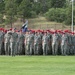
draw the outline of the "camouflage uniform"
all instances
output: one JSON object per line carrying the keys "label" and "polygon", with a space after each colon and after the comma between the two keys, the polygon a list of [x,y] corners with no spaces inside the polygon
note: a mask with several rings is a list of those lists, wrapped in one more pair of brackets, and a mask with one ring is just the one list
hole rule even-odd
{"label": "camouflage uniform", "polygon": [[69,50],[67,54],[73,54],[72,45],[72,36],[73,35],[69,34],[68,39],[68,50]]}
{"label": "camouflage uniform", "polygon": [[75,35],[72,35],[72,49],[74,56],[75,54]]}
{"label": "camouflage uniform", "polygon": [[0,31],[0,56],[2,53],[2,49],[4,37],[3,32]]}
{"label": "camouflage uniform", "polygon": [[26,38],[26,52],[24,52],[28,55],[32,55],[33,51],[33,48],[34,38],[33,34],[27,34],[25,40]]}
{"label": "camouflage uniform", "polygon": [[14,57],[17,52],[17,48],[16,45],[17,47],[17,42],[18,34],[15,32],[14,31],[11,35],[10,42],[11,53],[12,57],[13,55]]}
{"label": "camouflage uniform", "polygon": [[34,36],[34,53],[35,55],[39,55],[41,50],[42,41],[41,36],[36,33]]}
{"label": "camouflage uniform", "polygon": [[60,39],[62,39],[61,44],[61,53],[62,55],[66,55],[67,51],[68,43],[68,38],[66,34],[61,36],[63,37]]}
{"label": "camouflage uniform", "polygon": [[52,53],[53,55],[57,55],[58,53],[58,35],[56,33],[52,35]]}
{"label": "camouflage uniform", "polygon": [[9,52],[10,48],[10,39],[11,37],[9,33],[7,32],[4,37],[5,41],[4,43],[5,47],[5,54],[8,55],[9,55],[10,50]]}
{"label": "camouflage uniform", "polygon": [[62,54],[61,53],[61,38],[62,36],[59,32],[58,35],[58,55]]}
{"label": "camouflage uniform", "polygon": [[22,54],[20,55],[25,54],[23,52],[23,48],[24,40],[24,36],[21,32],[18,36],[18,54]]}
{"label": "camouflage uniform", "polygon": [[[47,55],[49,50],[50,40],[49,36],[45,35],[44,35],[42,39],[43,52],[43,55]],[[45,34],[47,34],[46,32]]]}

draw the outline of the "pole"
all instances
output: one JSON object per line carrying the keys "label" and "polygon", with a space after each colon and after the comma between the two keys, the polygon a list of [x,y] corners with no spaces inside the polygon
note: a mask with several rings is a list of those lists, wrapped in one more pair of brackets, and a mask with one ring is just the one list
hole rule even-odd
{"label": "pole", "polygon": [[73,0],[72,1],[72,31],[71,29],[72,33],[74,31],[73,20]]}

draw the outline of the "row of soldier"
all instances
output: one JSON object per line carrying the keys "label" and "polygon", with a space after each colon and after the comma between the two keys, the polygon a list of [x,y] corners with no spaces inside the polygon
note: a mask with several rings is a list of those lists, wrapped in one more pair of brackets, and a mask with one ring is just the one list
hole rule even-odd
{"label": "row of soldier", "polygon": [[4,54],[5,55],[13,55],[11,56],[20,55],[74,55],[75,53],[75,35],[74,35],[75,33],[68,30],[60,31],[62,30],[27,30],[27,32],[25,32],[25,33],[20,30],[21,31],[18,31],[15,29],[14,28],[9,30],[8,31],[0,28],[0,55]]}

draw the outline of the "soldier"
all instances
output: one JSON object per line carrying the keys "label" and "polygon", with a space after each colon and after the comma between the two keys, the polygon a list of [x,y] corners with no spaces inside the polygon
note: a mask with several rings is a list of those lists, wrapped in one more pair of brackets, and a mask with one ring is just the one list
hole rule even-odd
{"label": "soldier", "polygon": [[61,43],[62,31],[60,30],[58,30],[58,53],[60,56],[61,52]]}
{"label": "soldier", "polygon": [[67,53],[68,42],[68,38],[66,34],[65,33],[64,31],[63,34],[61,38],[61,53],[62,55],[66,55]]}
{"label": "soldier", "polygon": [[35,55],[39,55],[41,50],[42,40],[41,36],[39,34],[37,30],[34,36],[34,53]]}
{"label": "soldier", "polygon": [[52,35],[50,30],[47,30],[47,36],[49,40],[48,52],[48,54],[52,54],[52,47],[51,43],[52,39]]}
{"label": "soldier", "polygon": [[1,27],[0,32],[0,56],[2,54],[2,50],[4,38],[4,33],[2,31],[3,29]]}
{"label": "soldier", "polygon": [[15,31],[15,29],[12,29],[11,38],[10,37],[10,42],[11,54],[13,56],[15,56],[15,54],[17,50],[16,51],[17,47],[16,47],[18,35]]}
{"label": "soldier", "polygon": [[26,49],[25,53],[26,51],[26,55],[32,55],[33,53],[33,46],[34,40],[34,36],[31,31],[28,31],[25,38],[26,42],[25,41]]}
{"label": "soldier", "polygon": [[5,50],[5,54],[8,55],[9,55],[10,45],[10,39],[11,37],[9,32],[7,32],[4,37],[5,41],[4,40]]}
{"label": "soldier", "polygon": [[24,34],[23,36],[21,29],[18,35],[18,42],[17,40],[18,44],[18,53],[19,55],[22,54],[20,55],[24,54],[23,51],[24,39]]}
{"label": "soldier", "polygon": [[73,32],[70,31],[68,35],[68,54],[67,52],[68,55],[73,54],[72,51],[73,53],[72,48],[72,37],[71,33]]}
{"label": "soldier", "polygon": [[43,55],[47,55],[49,50],[50,40],[49,36],[47,36],[47,32],[44,32],[44,37],[43,35],[42,41],[43,51]]}
{"label": "soldier", "polygon": [[75,33],[73,31],[72,33],[72,54],[74,54],[75,56]]}
{"label": "soldier", "polygon": [[57,32],[56,30],[52,36],[52,53],[53,55],[57,55],[58,53],[58,37]]}

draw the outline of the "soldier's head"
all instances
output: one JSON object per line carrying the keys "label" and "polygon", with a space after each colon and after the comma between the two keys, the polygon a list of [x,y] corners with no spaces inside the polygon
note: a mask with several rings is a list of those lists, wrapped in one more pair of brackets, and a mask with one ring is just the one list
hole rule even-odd
{"label": "soldier's head", "polygon": [[64,31],[61,33],[64,35],[67,33]]}
{"label": "soldier's head", "polygon": [[73,32],[70,34],[74,35],[75,33]]}
{"label": "soldier's head", "polygon": [[55,29],[54,34],[57,34],[57,30],[56,31]]}
{"label": "soldier's head", "polygon": [[47,32],[45,30],[44,35],[47,35]]}

